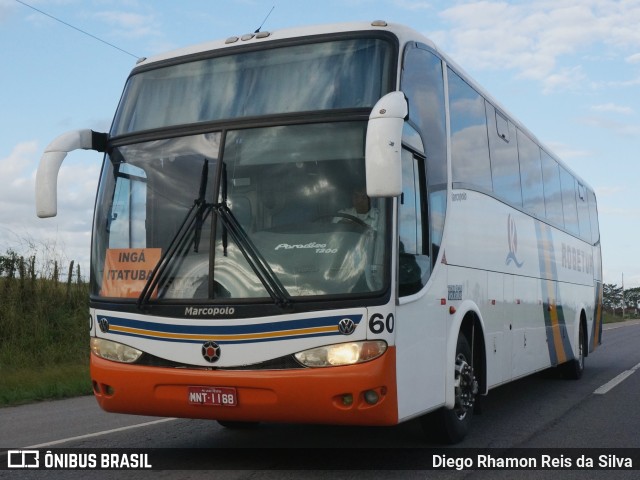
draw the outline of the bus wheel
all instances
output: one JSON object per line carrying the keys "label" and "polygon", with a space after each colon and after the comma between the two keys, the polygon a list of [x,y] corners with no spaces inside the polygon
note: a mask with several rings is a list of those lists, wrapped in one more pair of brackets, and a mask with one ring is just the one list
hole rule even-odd
{"label": "bus wheel", "polygon": [[467,338],[461,333],[457,340],[455,367],[455,377],[454,381],[455,391],[455,403],[453,409],[443,409],[439,411],[438,425],[442,439],[447,443],[453,444],[462,441],[469,431],[475,402],[478,391],[478,382],[471,364],[472,360],[472,353]]}
{"label": "bus wheel", "polygon": [[241,429],[248,429],[256,427],[260,422],[250,422],[234,421],[218,420],[217,423],[223,427],[230,429],[240,430]]}
{"label": "bus wheel", "polygon": [[585,351],[586,347],[583,323],[580,322],[579,332],[578,353],[577,358],[571,360],[561,366],[561,372],[563,376],[568,379],[577,380],[582,377],[585,367]]}

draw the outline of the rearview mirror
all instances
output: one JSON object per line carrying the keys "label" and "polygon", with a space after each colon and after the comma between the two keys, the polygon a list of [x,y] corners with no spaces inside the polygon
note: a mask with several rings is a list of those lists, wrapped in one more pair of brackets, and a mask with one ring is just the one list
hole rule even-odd
{"label": "rearview mirror", "polygon": [[399,196],[402,192],[401,146],[404,120],[408,113],[408,106],[403,92],[397,91],[383,96],[375,105],[370,115],[367,130],[365,156],[367,192],[368,197],[390,197]]}
{"label": "rearview mirror", "polygon": [[57,215],[57,180],[59,169],[67,154],[75,149],[90,149],[102,152],[106,151],[107,134],[95,132],[89,129],[68,132],[58,137],[48,145],[43,154],[37,170],[35,191],[36,197],[36,210],[38,217],[43,218],[53,217]]}

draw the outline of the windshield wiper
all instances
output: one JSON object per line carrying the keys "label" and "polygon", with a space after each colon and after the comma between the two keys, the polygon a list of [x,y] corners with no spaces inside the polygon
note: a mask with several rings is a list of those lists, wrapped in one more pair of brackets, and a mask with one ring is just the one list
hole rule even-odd
{"label": "windshield wiper", "polygon": [[176,258],[183,258],[193,242],[194,253],[198,251],[203,224],[210,213],[214,211],[225,229],[223,233],[224,247],[226,252],[226,233],[230,235],[269,295],[279,307],[286,308],[291,304],[291,299],[286,290],[267,262],[253,243],[226,203],[227,182],[226,165],[222,165],[222,183],[221,188],[222,202],[215,204],[207,203],[205,199],[208,175],[208,162],[205,158],[202,170],[198,197],[188,211],[182,223],[165,251],[151,273],[137,301],[138,308],[143,309],[150,299],[158,285],[164,284],[174,266]]}
{"label": "windshield wiper", "polygon": [[227,235],[230,235],[256,275],[276,305],[285,308],[291,305],[291,298],[278,278],[239,222],[227,204],[228,184],[227,165],[223,162],[219,167],[220,179],[220,195],[221,201],[213,206],[213,210],[222,223],[223,230],[222,234],[223,254],[227,255]]}
{"label": "windshield wiper", "polygon": [[277,305],[283,308],[290,306],[291,299],[286,290],[267,262],[253,243],[228,206],[225,200],[220,203],[213,205],[213,209],[220,220],[225,230],[232,238],[252,269],[258,277],[261,282],[268,293]]}
{"label": "windshield wiper", "polygon": [[[165,274],[173,264],[175,258],[182,257],[190,247],[193,240],[194,252],[198,253],[202,227],[213,206],[205,201],[208,178],[208,160],[204,159],[200,180],[199,194],[186,214],[180,226],[169,245],[152,271],[137,301],[137,306],[140,310],[148,303],[154,291],[162,281],[166,279],[167,275]],[[189,238],[189,234],[193,231],[193,239]]]}

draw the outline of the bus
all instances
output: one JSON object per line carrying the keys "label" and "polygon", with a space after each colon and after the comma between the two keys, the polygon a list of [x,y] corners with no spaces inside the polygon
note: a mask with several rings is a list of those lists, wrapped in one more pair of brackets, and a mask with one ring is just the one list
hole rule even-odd
{"label": "bus", "polygon": [[97,403],[108,412],[216,420],[229,428],[264,422],[320,423],[342,425],[392,425],[418,418],[427,432],[437,428],[445,442],[457,443],[467,435],[478,399],[496,387],[541,370],[556,367],[568,378],[581,378],[587,357],[602,341],[602,266],[595,192],[432,42],[410,28],[380,20],[247,34],[139,60],[128,78],[109,133],[80,130],[61,135],[47,147],[38,168],[36,187],[37,215],[47,217],[56,215],[56,177],[66,153],[81,148],[105,153],[93,220],[90,284],[90,372]]}

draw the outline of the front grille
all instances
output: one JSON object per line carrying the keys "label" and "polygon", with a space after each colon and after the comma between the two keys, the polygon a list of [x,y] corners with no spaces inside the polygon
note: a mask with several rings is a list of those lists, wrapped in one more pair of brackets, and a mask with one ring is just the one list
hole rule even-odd
{"label": "front grille", "polygon": [[144,353],[136,363],[138,365],[168,368],[175,368],[201,370],[219,370],[223,371],[230,370],[285,370],[306,368],[296,361],[293,355],[289,355],[254,364],[228,367],[203,366],[186,364],[165,359],[146,353]]}

